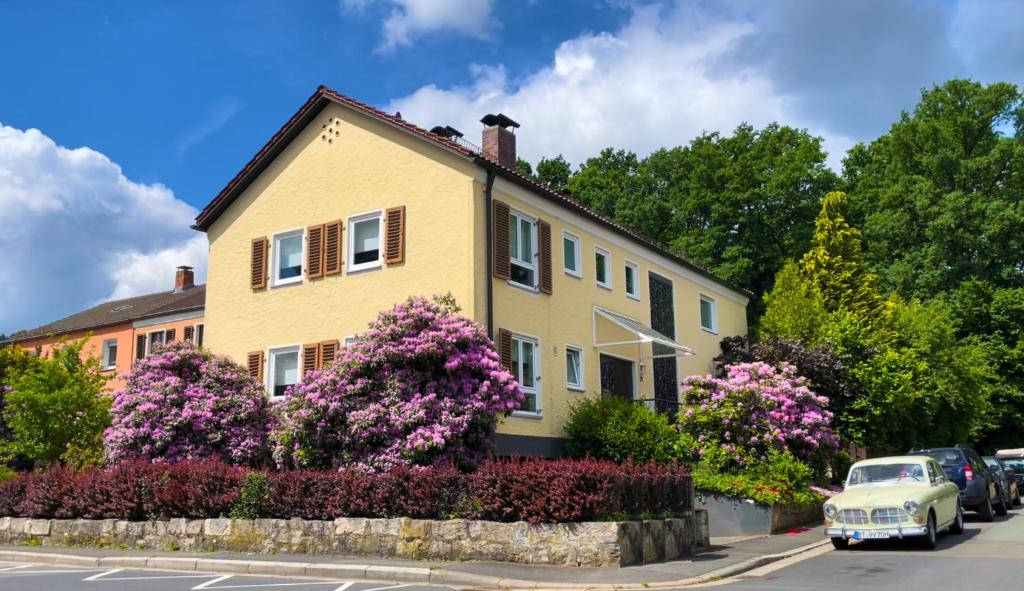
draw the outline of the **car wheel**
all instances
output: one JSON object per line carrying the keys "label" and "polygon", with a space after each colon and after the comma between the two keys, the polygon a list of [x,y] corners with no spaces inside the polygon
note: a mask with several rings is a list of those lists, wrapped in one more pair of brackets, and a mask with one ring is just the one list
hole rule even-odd
{"label": "car wheel", "polygon": [[999,494],[999,504],[995,508],[995,514],[998,516],[1005,516],[1008,512],[1008,508],[1007,503],[1002,494]]}
{"label": "car wheel", "polygon": [[921,538],[920,543],[922,548],[930,550],[935,548],[937,544],[937,540],[936,521],[934,513],[930,512],[929,513],[927,524],[927,533]]}
{"label": "car wheel", "polygon": [[849,539],[845,538],[835,538],[835,537],[831,539],[832,544],[836,550],[844,550],[848,549],[849,545]]}
{"label": "car wheel", "polygon": [[949,533],[956,535],[962,534],[964,531],[964,520],[962,508],[958,501],[956,508],[956,514],[953,522],[949,528]]}
{"label": "car wheel", "polygon": [[994,519],[994,512],[991,499],[987,497],[983,504],[978,508],[978,512],[984,522],[992,522]]}

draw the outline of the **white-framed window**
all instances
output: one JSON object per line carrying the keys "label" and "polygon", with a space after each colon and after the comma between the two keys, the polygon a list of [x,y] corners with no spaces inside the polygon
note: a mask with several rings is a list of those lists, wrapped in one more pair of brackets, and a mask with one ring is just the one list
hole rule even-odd
{"label": "white-framed window", "polygon": [[572,390],[585,391],[584,380],[583,351],[580,347],[571,345],[565,345],[566,371],[566,375],[567,387]]}
{"label": "white-framed window", "polygon": [[117,357],[117,339],[108,339],[103,342],[102,349],[102,362],[104,370],[111,370],[116,369]]}
{"label": "white-framed window", "polygon": [[701,328],[706,331],[715,334],[718,332],[717,321],[717,308],[715,299],[702,294],[700,297],[700,320]]}
{"label": "white-framed window", "polygon": [[155,346],[166,342],[166,331],[162,330],[148,333],[146,339],[146,354],[147,356],[152,353]]}
{"label": "white-framed window", "polygon": [[304,229],[298,229],[274,235],[272,246],[272,265],[271,282],[272,286],[280,286],[303,282],[303,264],[305,245]]}
{"label": "white-framed window", "polygon": [[360,338],[357,336],[347,336],[343,338],[343,344],[346,349],[360,342]]}
{"label": "white-framed window", "polygon": [[531,289],[536,289],[538,276],[537,267],[537,220],[517,211],[510,211],[510,278],[512,282]]}
{"label": "white-framed window", "polygon": [[348,273],[382,267],[382,251],[381,244],[383,216],[380,210],[355,216],[348,219]]}
{"label": "white-framed window", "polygon": [[283,396],[288,387],[297,384],[299,380],[300,356],[301,345],[290,346],[270,349],[268,355],[267,389],[272,397]]}
{"label": "white-framed window", "polygon": [[563,232],[563,260],[564,270],[566,274],[576,277],[581,277],[581,242],[579,237],[567,232]]}
{"label": "white-framed window", "polygon": [[611,261],[611,252],[600,247],[595,247],[595,275],[597,285],[608,289],[612,289]]}
{"label": "white-framed window", "polygon": [[638,300],[640,299],[639,274],[639,268],[637,264],[627,261],[626,260],[624,269],[625,273],[625,289],[628,297]]}
{"label": "white-framed window", "polygon": [[539,352],[539,342],[536,338],[513,334],[512,339],[512,372],[526,397],[523,405],[520,410],[515,412],[531,415],[537,415],[541,412],[539,383],[540,379]]}

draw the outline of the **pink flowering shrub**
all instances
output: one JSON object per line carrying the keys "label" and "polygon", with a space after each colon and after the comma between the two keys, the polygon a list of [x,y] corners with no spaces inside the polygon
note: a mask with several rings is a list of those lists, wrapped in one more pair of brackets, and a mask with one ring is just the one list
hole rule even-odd
{"label": "pink flowering shrub", "polygon": [[356,344],[342,351],[336,363],[325,369],[307,373],[301,383],[289,390],[280,421],[273,435],[275,460],[283,467],[351,467],[372,471],[386,471],[399,466],[446,466],[471,469],[490,455],[498,415],[519,408],[525,398],[512,375],[501,367],[500,360],[483,328],[461,315],[449,298],[412,298],[382,313]]}
{"label": "pink flowering shrub", "polygon": [[111,464],[133,459],[147,459],[172,463],[187,459],[217,457],[229,463],[249,465],[263,463],[269,457],[268,436],[272,421],[268,399],[261,385],[249,376],[247,370],[226,357],[214,355],[189,343],[175,342],[158,349],[156,353],[135,362],[128,376],[125,388],[115,393],[112,411],[113,423],[104,436],[107,458]]}
{"label": "pink flowering shrub", "polygon": [[796,374],[792,365],[782,364],[779,369],[761,362],[728,365],[726,379],[709,376],[690,376],[683,381],[682,396],[686,408],[678,417],[683,445],[696,456],[716,455],[722,465],[744,465],[767,461],[772,452],[788,452],[805,461],[817,461],[834,453],[838,445],[838,438],[831,428],[832,413],[827,409],[828,399],[809,390],[806,379]]}

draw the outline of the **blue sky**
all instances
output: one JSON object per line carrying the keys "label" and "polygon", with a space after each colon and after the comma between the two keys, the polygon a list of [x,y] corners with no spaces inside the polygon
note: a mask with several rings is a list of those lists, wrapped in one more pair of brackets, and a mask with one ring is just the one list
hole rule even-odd
{"label": "blue sky", "polygon": [[608,145],[646,153],[660,146],[684,144],[704,130],[728,131],[744,120],[760,126],[773,121],[804,127],[824,138],[835,167],[848,147],[883,133],[901,110],[913,106],[921,88],[957,76],[1024,83],[1024,1],[868,0],[841,3],[812,0],[661,2],[615,0],[310,0],[299,2],[252,0],[213,2],[10,2],[0,12],[0,215],[0,302],[0,333],[41,324],[103,300],[169,288],[173,266],[188,262],[205,271],[205,237],[187,229],[191,219],[321,83],[423,125],[454,124],[474,140],[482,114],[501,110],[520,122],[520,152],[531,160],[563,152],[574,164]]}

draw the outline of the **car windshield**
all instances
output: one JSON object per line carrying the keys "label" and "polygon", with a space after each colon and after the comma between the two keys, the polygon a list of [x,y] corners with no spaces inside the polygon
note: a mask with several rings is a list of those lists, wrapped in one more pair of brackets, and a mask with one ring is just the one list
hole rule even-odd
{"label": "car windshield", "polygon": [[945,468],[962,466],[965,462],[962,454],[957,451],[946,451],[944,452],[930,452],[926,454],[936,460]]}
{"label": "car windshield", "polygon": [[858,466],[853,467],[850,473],[847,484],[851,486],[870,484],[875,485],[921,482],[927,482],[923,466],[915,463],[892,463],[890,464],[878,464]]}
{"label": "car windshield", "polygon": [[1015,472],[1020,473],[1024,473],[1024,458],[1009,458],[1002,461],[1007,465],[1007,467]]}

